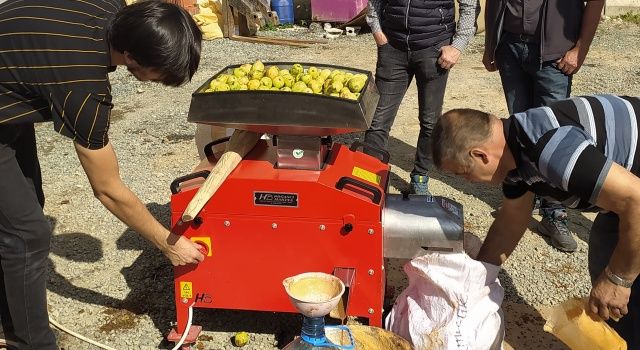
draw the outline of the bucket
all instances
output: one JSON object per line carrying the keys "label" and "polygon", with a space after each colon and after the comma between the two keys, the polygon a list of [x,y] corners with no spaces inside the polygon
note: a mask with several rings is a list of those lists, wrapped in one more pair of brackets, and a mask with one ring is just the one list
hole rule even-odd
{"label": "bucket", "polygon": [[281,24],[294,24],[294,13],[293,0],[271,0],[271,6],[272,10],[278,14],[279,20]]}

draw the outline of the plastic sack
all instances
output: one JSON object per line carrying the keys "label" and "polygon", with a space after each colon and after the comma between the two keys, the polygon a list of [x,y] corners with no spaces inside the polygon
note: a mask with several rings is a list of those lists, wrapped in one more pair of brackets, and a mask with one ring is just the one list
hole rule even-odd
{"label": "plastic sack", "polygon": [[544,327],[545,331],[551,333],[573,350],[626,350],[627,346],[625,341],[610,326],[597,316],[592,316],[585,311],[587,303],[587,299],[576,299],[574,298],[556,306],[551,310]]}
{"label": "plastic sack", "polygon": [[500,308],[504,295],[504,291],[497,278],[500,267],[474,260],[464,253],[432,253],[416,258],[404,265],[404,269],[409,279],[409,285],[397,298],[393,307],[386,320],[386,328],[411,342],[416,350],[440,350],[449,349],[490,350],[501,349],[504,336],[504,319]]}
{"label": "plastic sack", "polygon": [[197,1],[199,9],[198,14],[193,15],[194,20],[202,32],[204,40],[209,40],[218,39],[223,37],[222,27],[223,23],[223,19],[220,0],[199,0]]}

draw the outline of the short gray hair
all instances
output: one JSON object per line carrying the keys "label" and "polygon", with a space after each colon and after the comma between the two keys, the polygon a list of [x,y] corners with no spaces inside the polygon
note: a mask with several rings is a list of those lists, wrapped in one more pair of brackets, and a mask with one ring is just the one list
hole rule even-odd
{"label": "short gray hair", "polygon": [[470,149],[480,145],[488,140],[491,135],[491,115],[481,111],[473,109],[452,109],[441,116],[433,129],[431,137],[433,161],[436,166],[440,168],[445,161],[463,166],[466,170],[470,169],[472,163],[468,153]]}

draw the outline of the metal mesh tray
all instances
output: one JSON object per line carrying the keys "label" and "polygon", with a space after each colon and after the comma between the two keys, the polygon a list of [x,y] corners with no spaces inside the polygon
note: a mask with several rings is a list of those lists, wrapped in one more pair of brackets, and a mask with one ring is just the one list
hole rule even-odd
{"label": "metal mesh tray", "polygon": [[[193,93],[187,121],[279,135],[295,135],[324,136],[366,130],[370,125],[379,97],[371,72],[347,67],[310,63],[300,63],[305,67],[314,66],[320,69],[338,69],[353,73],[367,74],[367,81],[357,100],[353,100],[317,94],[258,90],[212,92],[201,92],[215,79],[221,74],[230,74],[238,65],[227,66],[203,84]],[[272,65],[282,68],[290,68],[295,62],[264,62],[265,67]]]}

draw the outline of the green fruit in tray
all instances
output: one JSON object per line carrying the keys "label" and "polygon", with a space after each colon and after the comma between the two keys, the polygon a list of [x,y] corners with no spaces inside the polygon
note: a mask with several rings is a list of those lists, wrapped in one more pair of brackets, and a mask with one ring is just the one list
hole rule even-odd
{"label": "green fruit in tray", "polygon": [[240,67],[236,68],[234,68],[233,73],[234,76],[239,78],[242,77],[246,76],[248,72],[243,69]]}
{"label": "green fruit in tray", "polygon": [[347,81],[344,74],[339,74],[341,73],[337,74],[332,78],[332,80],[335,84],[336,82],[340,83],[344,85],[346,82]]}
{"label": "green fruit in tray", "polygon": [[252,71],[264,71],[265,69],[265,67],[263,63],[259,60],[256,60],[252,66]]}
{"label": "green fruit in tray", "polygon": [[228,85],[232,85],[238,81],[238,78],[237,77],[232,75],[228,77],[226,82]]}
{"label": "green fruit in tray", "polygon": [[272,79],[273,86],[279,89],[283,87],[285,85],[285,81],[284,81],[283,77],[279,76],[277,76]]}
{"label": "green fruit in tray", "polygon": [[304,72],[302,65],[296,63],[295,65],[294,63],[290,70],[291,75],[296,76],[299,74]]}
{"label": "green fruit in tray", "polygon": [[278,73],[280,76],[291,75],[290,71],[286,69],[281,69]]}
{"label": "green fruit in tray", "polygon": [[304,92],[306,88],[307,90],[307,85],[303,82],[302,81],[298,81],[293,85],[292,90],[294,92]]}
{"label": "green fruit in tray", "polygon": [[244,64],[240,66],[240,70],[241,69],[247,73],[247,74],[250,73],[252,66],[251,64]]}
{"label": "green fruit in tray", "polygon": [[250,73],[251,79],[259,80],[264,76],[264,72],[259,70],[254,70]]}
{"label": "green fruit in tray", "polygon": [[259,90],[271,90],[271,88],[266,86],[261,85],[258,89]]}
{"label": "green fruit in tray", "polygon": [[268,77],[263,77],[260,81],[262,86],[264,86],[270,88],[273,86],[273,81]]}
{"label": "green fruit in tray", "polygon": [[261,85],[261,84],[260,80],[252,79],[254,80],[250,80],[247,85],[249,91],[250,90],[257,90]]}
{"label": "green fruit in tray", "polygon": [[312,79],[316,79],[319,75],[320,73],[319,68],[311,66],[313,67],[309,67],[307,72],[310,76],[311,74]]}
{"label": "green fruit in tray", "polygon": [[232,83],[234,84],[229,85],[229,87],[231,91],[235,91],[240,90],[241,86],[242,85],[237,82]]}
{"label": "green fruit in tray", "polygon": [[223,83],[219,85],[218,85],[215,91],[217,92],[220,91],[230,91],[230,86],[228,84],[224,83]]}
{"label": "green fruit in tray", "polygon": [[304,82],[305,84],[309,85],[309,84],[313,78],[311,78],[313,77],[309,74],[306,73],[301,75],[300,81]]}
{"label": "green fruit in tray", "polygon": [[309,86],[315,94],[316,93],[322,93],[323,88],[323,84],[320,81],[316,80],[311,80],[309,84]]}
{"label": "green fruit in tray", "polygon": [[289,75],[285,75],[282,79],[283,79],[284,83],[285,86],[291,88],[295,82],[295,78],[293,76]]}
{"label": "green fruit in tray", "polygon": [[309,93],[313,94],[313,90],[312,89],[307,87],[303,92],[308,93]]}
{"label": "green fruit in tray", "polygon": [[240,89],[238,90],[245,91],[243,90],[248,90],[248,86],[244,84],[242,84],[241,86],[240,84]]}
{"label": "green fruit in tray", "polygon": [[212,80],[210,83],[209,88],[215,91],[215,90],[220,83],[221,85],[221,82],[217,80]]}
{"label": "green fruit in tray", "polygon": [[331,93],[340,93],[342,90],[344,86],[341,82],[333,81],[330,86],[329,91]]}
{"label": "green fruit in tray", "polygon": [[289,87],[285,86],[286,87],[283,87],[279,90],[285,92],[290,92],[293,90]]}
{"label": "green fruit in tray", "polygon": [[249,78],[247,76],[243,76],[243,77],[238,78],[238,82],[242,85],[247,85],[249,81]]}
{"label": "green fruit in tray", "polygon": [[329,77],[333,79],[337,74],[343,74],[345,73],[341,70],[337,69],[332,71]]}
{"label": "green fruit in tray", "polygon": [[275,91],[280,91],[280,89],[276,87],[271,87],[270,90]]}
{"label": "green fruit in tray", "polygon": [[279,75],[279,71],[277,67],[275,66],[270,66],[266,71],[266,76],[272,79],[278,76]]}

